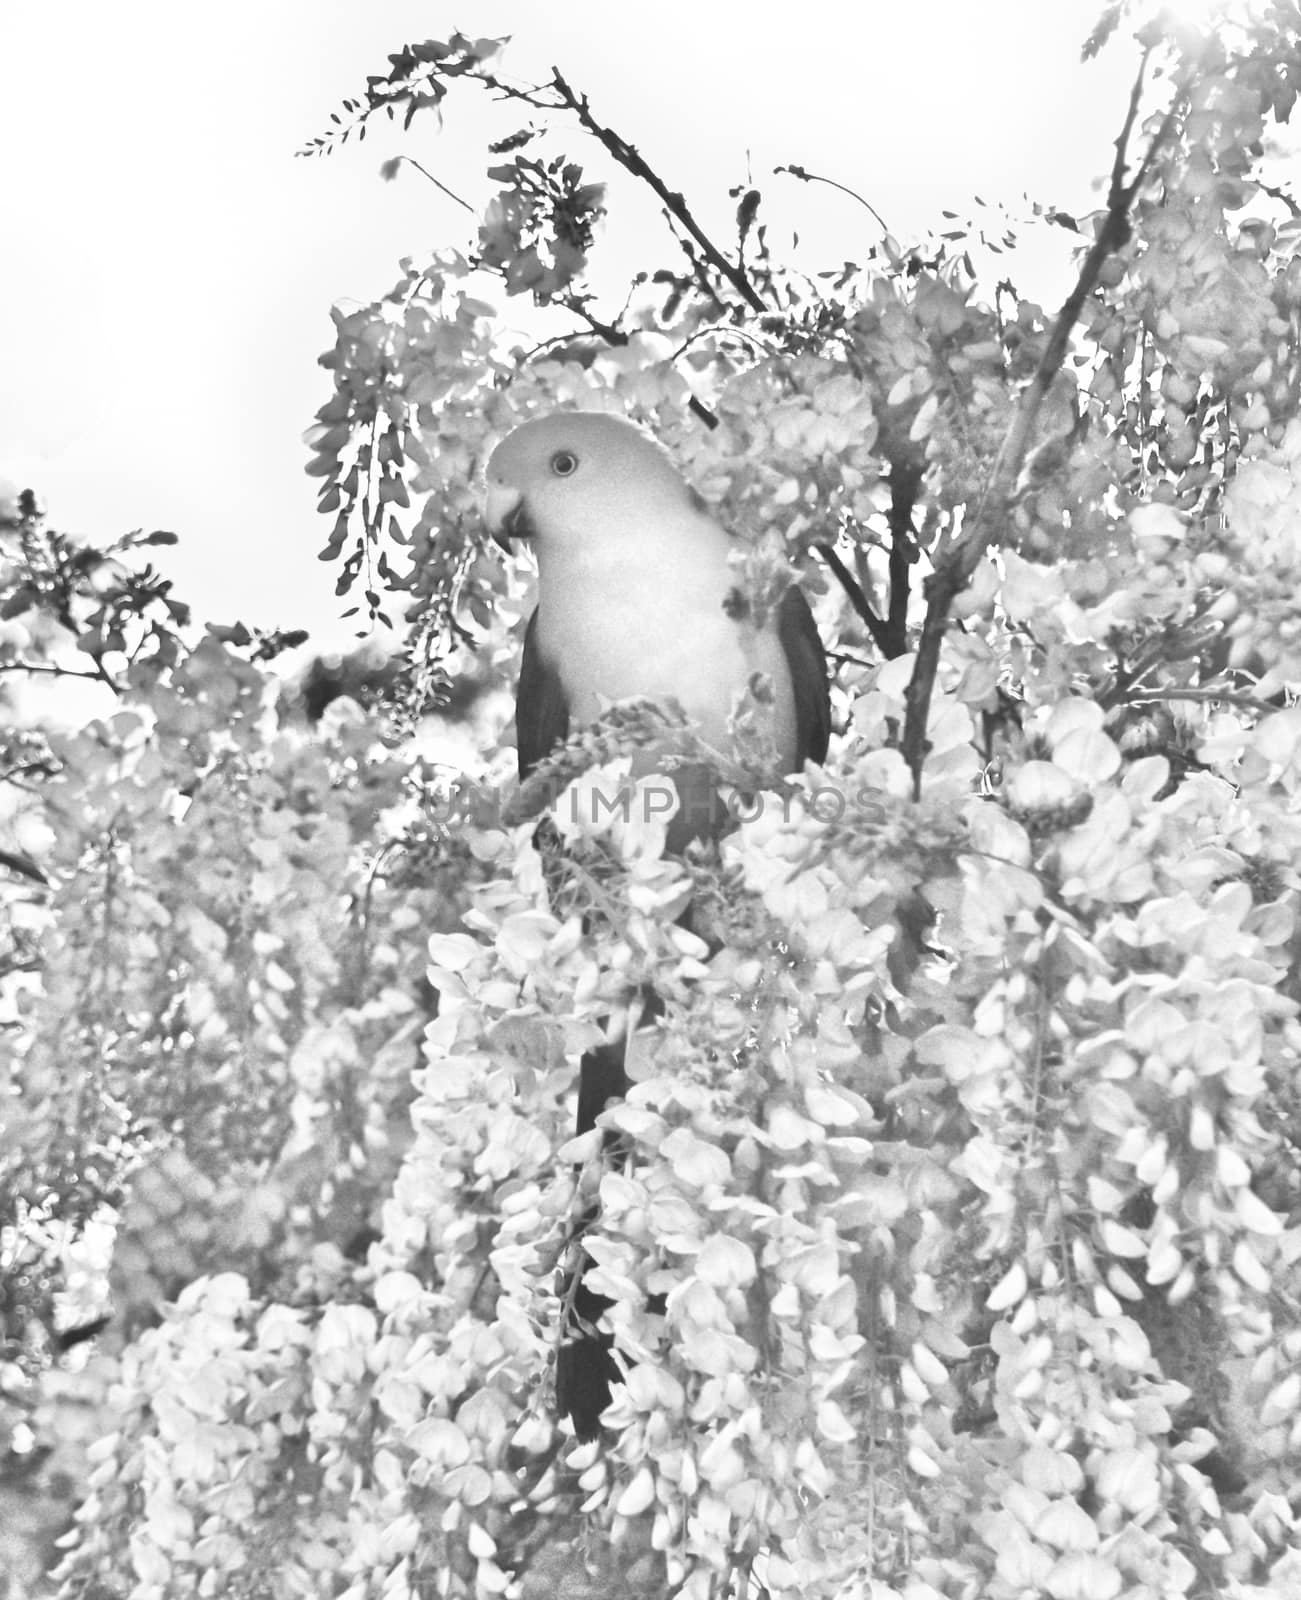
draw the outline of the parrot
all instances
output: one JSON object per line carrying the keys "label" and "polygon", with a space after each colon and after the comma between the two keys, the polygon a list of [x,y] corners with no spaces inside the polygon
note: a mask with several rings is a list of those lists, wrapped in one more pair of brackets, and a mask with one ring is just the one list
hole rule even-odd
{"label": "parrot", "polygon": [[[731,755],[728,720],[738,696],[762,673],[772,688],[759,704],[784,774],[826,758],[831,722],[827,659],[808,603],[799,587],[789,587],[767,624],[756,626],[740,599],[729,556],[737,545],[657,440],[627,419],[610,412],[575,410],[543,415],[520,424],[495,447],[486,466],[485,521],[490,535],[506,553],[517,540],[531,545],[537,562],[537,604],[526,626],[516,699],[518,767],[521,782],[570,733],[597,720],[611,703],[632,699],[676,700],[705,744]],[[576,1336],[561,1343],[557,1371],[557,1404],[580,1438],[595,1438],[617,1372],[606,1339],[592,1333],[605,1301],[580,1285],[574,1299]],[[668,825],[665,851],[680,854],[692,840],[717,837],[727,821],[709,766],[692,764],[672,770],[681,806]],[[620,1042],[591,1049],[580,1064],[577,1133],[590,1131],[606,1104],[626,1091],[624,1047]],[[655,767],[654,747],[634,757],[634,778]]]}

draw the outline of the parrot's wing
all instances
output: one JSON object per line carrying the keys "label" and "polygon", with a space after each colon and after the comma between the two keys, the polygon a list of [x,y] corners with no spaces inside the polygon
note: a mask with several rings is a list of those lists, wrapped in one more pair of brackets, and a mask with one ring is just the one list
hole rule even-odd
{"label": "parrot's wing", "polygon": [[527,626],[516,700],[516,716],[519,777],[523,780],[554,748],[568,737],[570,717],[568,700],[557,671],[543,656],[537,641],[538,612],[535,608]]}
{"label": "parrot's wing", "polygon": [[790,675],[795,709],[799,770],[807,759],[821,764],[826,758],[830,734],[830,697],[825,650],[809,605],[801,589],[794,584],[786,590],[778,611],[778,634]]}

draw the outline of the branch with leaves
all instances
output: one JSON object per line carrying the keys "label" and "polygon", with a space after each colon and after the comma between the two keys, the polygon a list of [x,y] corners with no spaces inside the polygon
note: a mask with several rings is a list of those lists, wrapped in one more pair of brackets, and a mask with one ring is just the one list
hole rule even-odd
{"label": "branch with leaves", "polygon": [[1098,284],[1105,261],[1130,241],[1130,208],[1169,137],[1186,102],[1187,83],[1180,85],[1133,178],[1126,182],[1128,146],[1144,86],[1147,51],[1135,77],[1123,126],[1117,138],[1106,212],[1073,289],[1056,318],[1050,338],[1031,381],[1021,395],[983,495],[963,532],[935,559],[934,570],[925,582],[926,611],[918,646],[916,666],[907,691],[907,712],[901,750],[913,776],[914,795],[920,796],[927,745],[927,726],[941,649],[952,604],[990,548],[1006,539],[1020,479],[1043,406],[1068,351],[1070,338],[1085,303]]}
{"label": "branch with leaves", "polygon": [[632,144],[593,114],[587,95],[576,92],[560,69],[553,66],[550,83],[528,87],[511,82],[489,68],[506,41],[501,39],[472,39],[455,32],[447,42],[434,41],[408,46],[390,57],[391,73],[369,78],[364,100],[345,99],[342,114],[332,113],[334,128],[308,142],[299,155],[327,154],[354,134],[363,139],[369,119],[381,113],[393,120],[401,108],[405,130],[420,110],[439,107],[447,93],[451,78],[470,78],[503,99],[545,112],[568,114],[611,155],[621,168],[653,190],[676,229],[695,271],[705,265],[736,292],[753,312],[768,309],[738,258],[734,261],[712,241],[691,212],[683,195],[666,184]]}

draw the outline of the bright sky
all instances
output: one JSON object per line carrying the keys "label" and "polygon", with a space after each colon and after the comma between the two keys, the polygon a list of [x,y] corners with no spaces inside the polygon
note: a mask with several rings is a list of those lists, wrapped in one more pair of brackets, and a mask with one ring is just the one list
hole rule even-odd
{"label": "bright sky", "polygon": [[[312,628],[320,642],[347,642],[353,625],[338,624],[332,574],[314,559],[328,528],[316,514],[301,436],[330,390],[316,357],[332,343],[331,302],[368,303],[393,285],[399,256],[467,242],[470,217],[409,169],[391,185],[378,178],[381,160],[410,153],[474,204],[487,196],[485,144],[522,121],[469,88],[450,102],[442,134],[426,115],[406,138],[386,127],[326,159],[296,160],[293,155],[401,44],[454,31],[515,37],[503,66],[518,79],[543,79],[551,62],[725,235],[729,187],[751,176],[764,193],[774,238],[797,227],[810,266],[860,259],[875,233],[868,213],[833,191],[770,176],[775,164],[798,163],[858,190],[904,239],[951,210],[969,216],[975,194],[1025,212],[1023,194],[1080,212],[1097,206],[1135,59],[1123,38],[1086,66],[1078,54],[1102,0],[945,0],[890,6],[814,0],[773,9],[760,29],[750,0],[656,0],[630,45],[625,10],[602,0],[463,0],[459,7],[408,0],[231,0],[212,8],[159,0],[47,0],[0,10],[0,155],[7,223],[0,258],[0,475],[37,489],[64,530],[102,541],[135,527],[174,529],[183,541],[162,565],[203,617]],[[652,238],[655,209],[615,189],[605,251],[624,272],[670,257]],[[1012,267],[1020,287],[1056,302],[1066,283],[1041,262]],[[603,152],[575,137],[570,152],[603,177]]]}

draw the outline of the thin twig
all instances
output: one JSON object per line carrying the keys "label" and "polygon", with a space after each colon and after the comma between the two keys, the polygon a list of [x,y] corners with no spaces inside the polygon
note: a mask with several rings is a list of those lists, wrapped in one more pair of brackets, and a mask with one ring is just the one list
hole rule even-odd
{"label": "thin twig", "polygon": [[873,205],[855,190],[836,180],[811,172],[799,165],[790,164],[774,168],[774,173],[779,174],[785,172],[807,183],[823,183],[845,194],[857,202],[869,212],[885,234],[890,234],[891,230],[885,220]]}
{"label": "thin twig", "polygon": [[716,339],[721,342],[729,338],[734,338],[740,342],[752,345],[763,355],[776,360],[779,354],[778,348],[747,328],[706,326],[695,330],[671,353],[669,359],[676,363],[692,346],[705,339]]}
{"label": "thin twig", "polygon": [[1114,702],[1115,705],[1138,705],[1155,702],[1178,700],[1202,703],[1221,704],[1265,712],[1271,712],[1279,709],[1278,705],[1267,699],[1243,693],[1229,692],[1212,689],[1186,689],[1154,688],[1133,690]]}
{"label": "thin twig", "polygon": [[585,302],[576,295],[568,294],[556,302],[585,322],[591,330],[603,338],[612,346],[625,346],[628,342],[628,334],[613,324],[604,322],[588,310]]}
{"label": "thin twig", "polygon": [[473,214],[475,209],[471,204],[458,195],[426,169],[420,162],[411,157],[403,155],[396,158],[399,163],[404,163],[414,167],[429,181],[449,198],[460,206]]}
{"label": "thin twig", "polygon": [[106,673],[102,666],[95,670],[79,670],[52,664],[34,663],[21,660],[14,660],[0,663],[0,672],[20,671],[29,673],[81,679],[103,683],[117,693],[121,692],[118,685]]}
{"label": "thin twig", "polygon": [[828,650],[827,655],[829,660],[839,665],[860,667],[867,670],[871,669],[873,663],[864,658],[846,651],[834,650]]}

